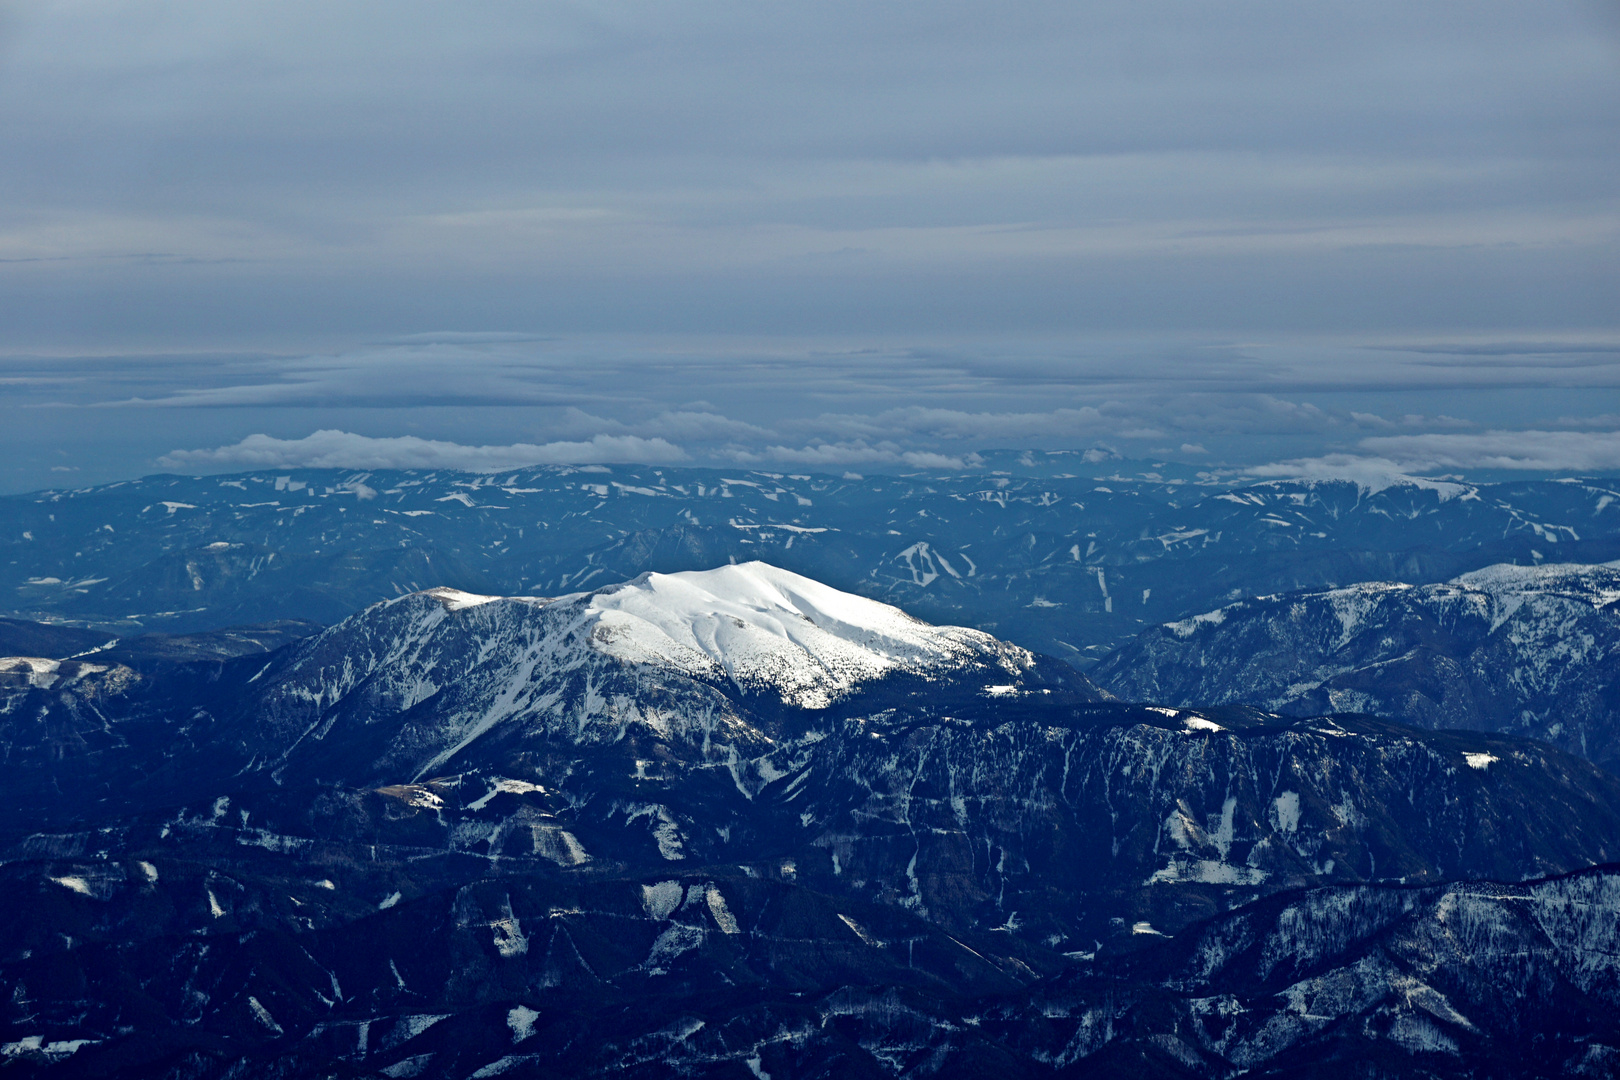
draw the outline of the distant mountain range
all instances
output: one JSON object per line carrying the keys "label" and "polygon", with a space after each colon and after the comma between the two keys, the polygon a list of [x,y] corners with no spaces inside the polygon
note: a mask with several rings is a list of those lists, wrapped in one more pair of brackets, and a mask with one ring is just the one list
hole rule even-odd
{"label": "distant mountain range", "polygon": [[760,559],[939,622],[968,625],[1085,667],[1145,628],[1251,596],[1389,580],[1428,585],[1494,564],[1620,559],[1620,489],[1606,481],[1469,484],[1415,480],[1374,491],[1346,481],[1279,481],[1236,487],[1206,478],[1114,475],[1108,464],[1054,457],[1072,472],[1010,467],[998,475],[863,478],[630,466],[555,467],[481,476],[460,473],[287,471],[198,478],[170,477],[0,499],[0,610],[20,619],[59,621],[121,634],[212,631],[223,626],[295,619],[333,623],[378,600],[439,585],[494,595],[561,595],[654,571],[667,573]]}
{"label": "distant mountain range", "polygon": [[[0,735],[10,795],[0,815],[0,876],[12,901],[0,909],[0,1054],[18,1076],[804,1076],[1299,1075],[1366,1070],[1453,1077],[1609,1070],[1619,1056],[1620,779],[1543,742],[1477,731],[1428,731],[1366,716],[1284,716],[1254,708],[1122,703],[1073,667],[973,629],[927,625],[897,609],[764,563],[744,562],[699,572],[655,573],[548,601],[436,587],[376,603],[309,637],[274,627],[0,662]],[[10,626],[15,641],[68,630]]]}

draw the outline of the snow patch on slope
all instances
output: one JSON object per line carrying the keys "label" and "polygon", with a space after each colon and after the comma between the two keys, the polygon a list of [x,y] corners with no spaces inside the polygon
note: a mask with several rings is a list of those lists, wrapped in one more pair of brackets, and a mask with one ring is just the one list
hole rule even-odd
{"label": "snow patch on slope", "polygon": [[447,587],[440,587],[427,590],[427,594],[436,598],[442,603],[447,611],[455,612],[493,602],[502,598],[498,597],[470,593]]}

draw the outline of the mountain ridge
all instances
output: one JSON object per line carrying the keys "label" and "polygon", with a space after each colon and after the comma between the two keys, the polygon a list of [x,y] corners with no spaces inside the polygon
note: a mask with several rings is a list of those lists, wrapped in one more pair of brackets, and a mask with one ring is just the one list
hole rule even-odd
{"label": "mountain ridge", "polygon": [[1371,712],[1427,727],[1507,731],[1539,738],[1617,770],[1620,764],[1620,562],[1591,565],[1492,566],[1434,585],[1382,582],[1248,599],[1145,632],[1093,669],[1097,678],[1121,696],[1182,704],[1244,703],[1296,716],[1341,710]]}

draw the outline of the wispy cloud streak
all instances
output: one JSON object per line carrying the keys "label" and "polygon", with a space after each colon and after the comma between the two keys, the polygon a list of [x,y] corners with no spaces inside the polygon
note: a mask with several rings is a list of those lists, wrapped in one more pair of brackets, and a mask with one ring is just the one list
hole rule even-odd
{"label": "wispy cloud streak", "polygon": [[662,439],[646,439],[634,436],[599,435],[584,441],[560,441],[537,445],[522,443],[500,446],[473,446],[409,436],[377,438],[331,429],[318,431],[302,439],[280,439],[261,434],[251,435],[235,444],[214,449],[173,451],[159,459],[159,466],[177,471],[264,468],[433,469],[492,472],[538,464],[640,463],[674,463],[688,456],[678,447]]}

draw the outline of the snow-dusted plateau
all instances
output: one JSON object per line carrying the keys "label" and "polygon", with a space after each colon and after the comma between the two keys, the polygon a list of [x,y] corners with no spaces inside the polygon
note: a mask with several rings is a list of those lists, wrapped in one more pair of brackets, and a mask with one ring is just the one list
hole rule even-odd
{"label": "snow-dusted plateau", "polygon": [[1164,477],[1063,474],[1077,459],[1023,457],[1002,476],[844,479],[666,469],[540,470],[507,476],[312,474],[172,479],[0,500],[12,618],[0,620],[0,746],[9,796],[0,807],[0,1071],[21,1076],[717,1076],[1604,1076],[1620,1072],[1620,568],[1620,498],[1602,483],[1217,484]]}

